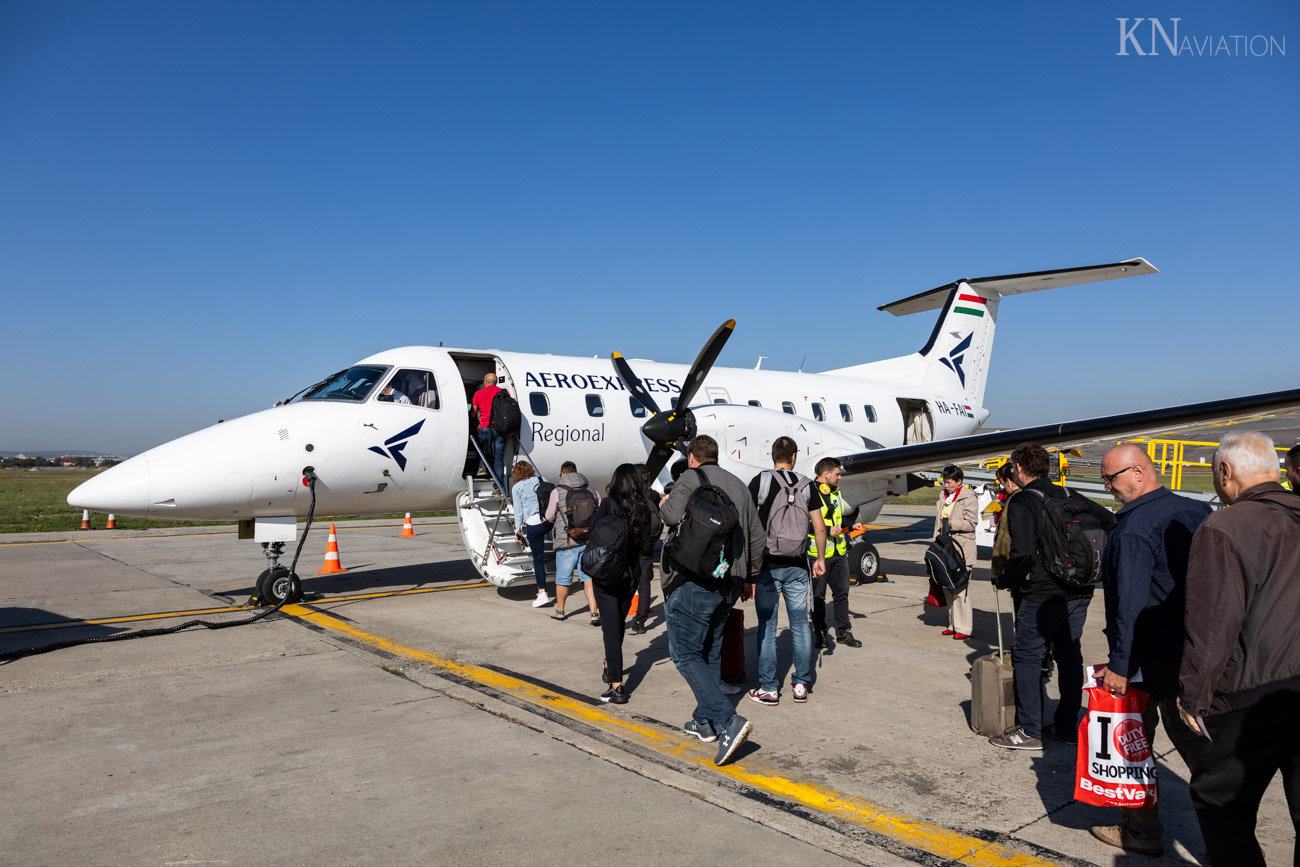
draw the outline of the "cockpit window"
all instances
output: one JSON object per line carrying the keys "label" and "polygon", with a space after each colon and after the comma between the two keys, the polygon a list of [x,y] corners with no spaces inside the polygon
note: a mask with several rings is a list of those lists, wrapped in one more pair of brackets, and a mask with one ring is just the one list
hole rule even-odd
{"label": "cockpit window", "polygon": [[440,408],[435,377],[428,371],[408,369],[402,369],[397,372],[381,390],[376,399],[382,402],[419,406],[435,410]]}
{"label": "cockpit window", "polygon": [[301,400],[338,401],[348,401],[359,402],[365,400],[388,369],[384,366],[357,366],[349,369],[338,374],[326,382],[313,388]]}

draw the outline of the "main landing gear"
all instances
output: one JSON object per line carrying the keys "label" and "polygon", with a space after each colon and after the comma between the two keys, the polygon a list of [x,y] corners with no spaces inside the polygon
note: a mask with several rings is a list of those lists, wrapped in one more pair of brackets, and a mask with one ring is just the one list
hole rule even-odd
{"label": "main landing gear", "polygon": [[854,583],[860,585],[889,581],[883,573],[879,554],[874,545],[864,540],[855,540],[848,548],[847,555],[851,578]]}
{"label": "main landing gear", "polygon": [[263,571],[257,578],[254,595],[249,604],[274,607],[287,599],[288,604],[302,600],[302,588],[300,578],[295,574],[291,575],[289,569],[280,565],[279,559],[285,550],[285,542],[261,543],[270,568]]}

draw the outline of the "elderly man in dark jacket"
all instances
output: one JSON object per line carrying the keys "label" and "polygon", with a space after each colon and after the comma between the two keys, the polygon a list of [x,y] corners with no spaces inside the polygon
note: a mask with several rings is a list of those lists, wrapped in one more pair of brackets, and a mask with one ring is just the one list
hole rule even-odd
{"label": "elderly man in dark jacket", "polygon": [[1180,708],[1187,725],[1201,728],[1212,738],[1191,777],[1191,794],[1211,862],[1216,865],[1265,865],[1254,831],[1259,803],[1273,776],[1280,770],[1292,820],[1300,833],[1300,498],[1279,485],[1277,456],[1270,437],[1247,430],[1226,436],[1214,454],[1214,483],[1220,498],[1231,506],[1206,518],[1194,536],[1187,579],[1186,634],[1181,670]]}
{"label": "elderly man in dark jacket", "polygon": [[735,506],[739,519],[729,574],[730,581],[721,585],[710,577],[683,573],[667,555],[663,563],[664,604],[670,656],[695,695],[697,707],[684,729],[704,742],[720,741],[716,764],[720,765],[731,759],[752,730],[752,724],[736,712],[719,686],[722,633],[728,614],[739,596],[747,599],[752,593],[754,575],[761,566],[767,538],[745,482],[718,466],[718,442],[704,434],[692,439],[688,456],[688,469],[661,503],[660,514],[664,524],[673,528],[682,521],[693,492],[702,485],[701,473],[710,485],[720,488]]}
{"label": "elderly man in dark jacket", "polygon": [[[1193,534],[1211,512],[1209,505],[1174,494],[1164,487],[1147,452],[1127,442],[1108,450],[1101,463],[1101,478],[1121,507],[1104,551],[1102,576],[1109,655],[1101,686],[1120,696],[1126,693],[1134,676],[1142,676],[1137,684],[1150,698],[1142,720],[1148,744],[1154,744],[1157,724],[1162,721],[1167,734],[1190,770],[1195,769],[1206,742],[1182,722],[1175,706],[1184,637],[1183,618],[1187,570]],[[1153,857],[1163,853],[1159,803],[1143,808],[1121,808],[1122,824],[1092,826],[1091,834],[1109,845]]]}

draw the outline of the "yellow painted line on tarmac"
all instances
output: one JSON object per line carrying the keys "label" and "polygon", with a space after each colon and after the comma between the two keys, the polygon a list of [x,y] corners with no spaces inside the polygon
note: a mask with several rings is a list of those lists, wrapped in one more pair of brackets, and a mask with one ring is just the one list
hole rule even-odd
{"label": "yellow painted line on tarmac", "polygon": [[[106,618],[59,621],[0,628],[1,634],[96,625],[102,625],[194,616],[257,610],[258,606],[245,605],[180,611],[163,612]],[[462,584],[428,588],[416,588],[400,591],[387,591],[371,593],[321,597],[310,601],[314,605],[413,595],[492,586],[489,582],[475,582]]]}
{"label": "yellow painted line on tarmac", "polygon": [[437,654],[361,630],[354,625],[296,603],[281,609],[291,616],[344,635],[360,643],[395,656],[405,658],[465,680],[473,681],[560,713],[565,716],[615,734],[679,760],[718,773],[750,787],[821,812],[898,841],[910,847],[976,867],[1040,867],[1051,862],[893,812],[868,801],[812,782],[791,779],[752,760],[719,767],[685,736],[606,712],[604,708],[579,701],[510,675],[448,659]]}

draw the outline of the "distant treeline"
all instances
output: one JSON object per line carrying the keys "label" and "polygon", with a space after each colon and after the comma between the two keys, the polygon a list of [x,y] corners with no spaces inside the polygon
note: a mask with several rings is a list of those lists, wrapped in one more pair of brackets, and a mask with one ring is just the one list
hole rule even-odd
{"label": "distant treeline", "polygon": [[92,468],[99,467],[104,468],[112,466],[120,462],[118,459],[83,456],[65,456],[54,458],[30,457],[20,458],[8,457],[0,458],[0,468]]}

